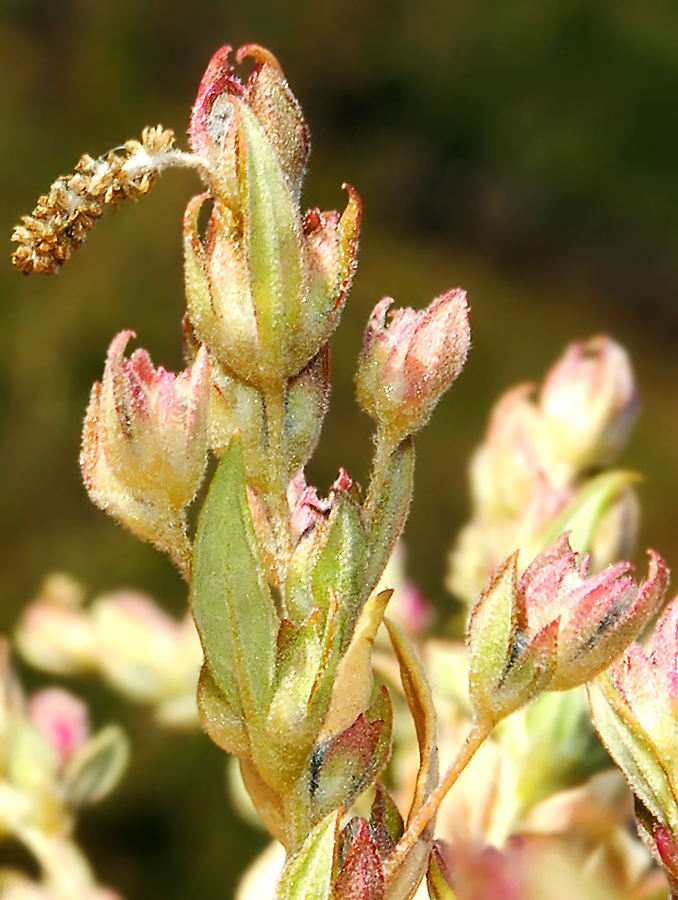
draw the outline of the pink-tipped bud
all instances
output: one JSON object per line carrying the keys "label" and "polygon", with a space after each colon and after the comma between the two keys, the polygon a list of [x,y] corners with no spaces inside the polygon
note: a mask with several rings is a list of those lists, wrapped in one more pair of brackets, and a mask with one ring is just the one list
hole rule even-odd
{"label": "pink-tipped bud", "polygon": [[75,752],[86,743],[90,733],[88,713],[85,704],[69,692],[60,688],[48,688],[34,694],[30,699],[29,708],[30,717],[40,733],[44,736],[55,750],[61,767],[65,765]]}
{"label": "pink-tipped bud", "polygon": [[129,358],[124,357],[125,346],[134,333],[127,331],[119,334],[112,343],[108,354],[102,382],[94,385],[84,425],[81,465],[86,486],[94,502],[140,536],[167,550],[179,561],[186,553],[183,524],[184,508],[194,498],[203,476],[207,460],[210,390],[209,363],[206,347],[201,348],[192,367],[178,375],[154,367],[145,350],[138,350]]}
{"label": "pink-tipped bud", "polygon": [[393,300],[385,298],[375,307],[368,324],[357,376],[357,395],[362,407],[394,441],[400,441],[425,425],[439,399],[456,378],[463,367],[470,344],[470,331],[466,293],[456,288],[437,298],[425,310],[400,309],[386,315]]}
{"label": "pink-tipped bud", "polygon": [[517,553],[513,554],[494,576],[476,604],[469,621],[468,642],[471,655],[470,694],[477,714],[495,723],[545,690],[567,690],[590,681],[619,656],[661,606],[668,582],[668,571],[662,559],[651,550],[649,578],[638,587],[628,573],[632,566],[625,562],[610,566],[601,573],[588,577],[588,556],[581,559],[570,547],[567,533],[563,534],[531,563],[522,576],[518,578]]}
{"label": "pink-tipped bud", "polygon": [[[361,212],[359,197],[348,185],[349,201],[343,214],[313,210],[304,217],[298,204],[309,146],[309,135],[301,111],[273,55],[254,45],[247,45],[236,54],[237,62],[248,56],[255,60],[254,70],[244,84],[230,66],[228,46],[217,52],[204,75],[191,117],[190,140],[210,191],[188,204],[184,224],[188,314],[195,332],[229,373],[260,390],[295,376],[318,354],[337,324],[354,269]],[[198,231],[200,207],[209,196],[214,201],[204,237]]]}
{"label": "pink-tipped bud", "polygon": [[555,455],[579,470],[607,464],[617,455],[624,445],[637,414],[639,402],[630,362],[624,349],[607,336],[599,336],[587,341],[572,344],[546,378],[540,396],[540,407],[544,420],[545,436]]}
{"label": "pink-tipped bud", "polygon": [[520,602],[520,626],[530,633],[536,632],[553,622],[558,622],[558,659],[550,689],[557,690],[567,689],[589,681],[619,656],[661,606],[668,584],[668,569],[660,556],[650,550],[650,567],[647,580],[638,586],[628,573],[633,568],[630,563],[622,562],[609,566],[598,574],[588,576],[589,557],[581,558],[570,548],[568,534],[563,534],[534,560],[521,577],[519,584]]}

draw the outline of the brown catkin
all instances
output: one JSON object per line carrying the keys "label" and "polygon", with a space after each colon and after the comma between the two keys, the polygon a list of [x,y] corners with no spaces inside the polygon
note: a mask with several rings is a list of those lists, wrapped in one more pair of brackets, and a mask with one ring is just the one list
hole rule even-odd
{"label": "brown catkin", "polygon": [[52,185],[48,194],[42,195],[31,215],[23,216],[20,224],[15,227],[11,240],[18,244],[11,258],[14,267],[24,273],[40,272],[53,274],[83,241],[87,233],[104,212],[107,206],[114,206],[125,200],[135,200],[149,191],[155,182],[158,172],[158,165],[153,159],[174,149],[174,136],[171,130],[158,126],[144,129],[141,141],[128,140],[121,151],[116,150],[96,159],[86,155],[82,157],[71,175],[59,177]]}

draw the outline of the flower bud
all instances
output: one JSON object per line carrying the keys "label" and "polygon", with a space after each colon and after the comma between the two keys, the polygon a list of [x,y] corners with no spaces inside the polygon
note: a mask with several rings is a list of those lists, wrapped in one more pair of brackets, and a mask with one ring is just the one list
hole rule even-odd
{"label": "flower bud", "polygon": [[236,59],[253,56],[255,69],[245,85],[234,74],[228,59],[230,48],[218,50],[205,73],[191,117],[190,136],[193,149],[211,189],[213,205],[204,240],[199,237],[197,222],[202,204],[209,195],[198,196],[188,205],[184,224],[188,312],[194,329],[229,373],[261,390],[293,377],[319,352],[336,326],[354,268],[361,206],[355,191],[348,186],[349,202],[343,215],[313,210],[303,219],[299,206],[299,193],[309,145],[308,130],[276,60],[260,48],[250,44],[240,50]]}
{"label": "flower bud", "polygon": [[613,565],[597,575],[588,576],[588,556],[580,562],[570,547],[567,534],[563,534],[531,563],[519,579],[517,569],[517,553],[512,555],[495,575],[474,608],[469,622],[468,637],[471,659],[469,680],[471,700],[478,714],[490,722],[496,722],[538,695],[542,690],[566,690],[590,681],[622,652],[660,606],[668,583],[668,571],[662,559],[650,550],[650,572],[646,582],[637,587],[628,574],[632,564],[624,562]]}
{"label": "flower bud", "polygon": [[550,622],[558,622],[558,652],[557,667],[549,689],[554,690],[567,689],[588,681],[610,664],[637,635],[661,606],[668,584],[669,573],[664,561],[653,551],[649,551],[650,567],[647,581],[637,586],[628,573],[634,567],[628,562],[617,563],[592,576],[588,575],[589,558],[585,556],[579,563],[565,533],[539,555],[523,574],[519,585],[523,623],[531,632],[542,628]]}
{"label": "flower bud", "polygon": [[466,294],[457,288],[437,298],[424,310],[401,309],[389,314],[389,321],[386,325],[386,314],[393,300],[385,298],[375,307],[368,324],[356,380],[358,399],[362,407],[396,443],[425,425],[439,399],[456,378],[463,366],[470,344],[470,334]]}
{"label": "flower bud", "polygon": [[55,750],[61,766],[65,764],[78,749],[84,745],[89,736],[89,717],[85,704],[69,692],[60,688],[47,688],[32,695],[29,704],[29,713],[34,725]]}
{"label": "flower bud", "polygon": [[61,675],[74,675],[95,669],[97,664],[97,651],[95,631],[88,615],[79,609],[68,608],[52,602],[48,598],[40,597],[23,610],[16,634],[16,642],[24,658],[40,669]]}
{"label": "flower bud", "polygon": [[608,464],[624,446],[638,410],[638,397],[630,364],[625,350],[608,337],[600,336],[587,341],[575,343],[569,346],[561,360],[550,372],[544,383],[540,396],[540,407],[544,420],[545,435],[555,454],[577,471]]}
{"label": "flower bud", "polygon": [[376,845],[367,822],[361,819],[356,822],[350,842],[345,852],[345,858],[336,880],[333,897],[338,900],[384,900],[385,893],[383,865]]}
{"label": "flower bud", "polygon": [[636,797],[636,815],[639,831],[664,869],[674,894],[678,884],[678,753],[678,600],[673,599],[660,618],[647,650],[636,642],[630,645],[621,659],[588,687],[594,723],[611,756],[623,771]]}
{"label": "flower bud", "polygon": [[86,486],[94,502],[139,535],[171,553],[185,567],[187,550],[182,510],[194,497],[201,482],[207,461],[209,398],[209,363],[206,348],[200,349],[194,366],[177,376],[162,369],[155,369],[146,351],[138,350],[128,359],[124,359],[124,349],[133,332],[125,331],[116,336],[109,350],[102,382],[94,384],[84,426],[81,466]]}

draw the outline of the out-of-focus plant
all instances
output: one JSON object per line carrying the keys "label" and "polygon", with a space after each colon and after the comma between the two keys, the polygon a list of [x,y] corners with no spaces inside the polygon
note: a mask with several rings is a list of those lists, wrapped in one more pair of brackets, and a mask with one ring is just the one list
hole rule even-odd
{"label": "out-of-focus plant", "polygon": [[[678,896],[678,845],[674,747],[675,613],[665,612],[649,655],[633,642],[663,604],[669,572],[653,551],[646,581],[636,584],[623,557],[633,543],[636,515],[635,474],[606,468],[622,448],[638,404],[625,351],[604,336],[570,347],[539,390],[516,388],[500,401],[472,467],[473,513],[453,552],[449,586],[471,605],[465,645],[430,636],[434,616],[403,574],[397,545],[411,504],[414,464],[413,438],[462,369],[471,341],[464,291],[447,290],[424,310],[392,310],[390,297],[378,303],[368,323],[356,378],[358,401],[374,423],[374,460],[364,492],[342,469],[325,499],[305,480],[304,469],[316,446],[329,398],[329,339],[338,324],[355,266],[362,206],[352,186],[344,212],[301,211],[301,189],[310,145],[307,124],[274,56],[250,44],[235,55],[255,63],[246,82],[232,68],[230,47],[217,51],[206,72],[190,117],[190,152],[177,150],[172,133],[158,126],[101,159],[82,158],[73,175],[61,177],[15,230],[14,265],[21,271],[56,272],[108,206],[148,193],[158,173],[174,165],[196,170],[206,191],[189,202],[183,222],[187,308],[182,328],[187,368],[177,376],[155,366],[144,349],[125,355],[131,331],[114,338],[85,417],[80,466],[92,500],[135,534],[167,553],[188,584],[192,620],[173,621],[148,598],[128,591],[84,603],[84,591],[64,576],[53,576],[24,613],[15,640],[29,662],[61,676],[95,671],[128,697],[152,706],[160,722],[185,727],[196,723],[238,763],[233,790],[247,816],[254,812],[278,844],[242,882],[241,900],[273,896],[280,900],[389,900],[512,897],[656,898],[666,895],[665,880],[626,826],[628,797],[591,728],[583,688],[588,683],[600,734],[634,787],[641,830]],[[1,821],[37,856],[44,882],[21,888],[54,900],[103,898],[71,837],[73,809],[106,793],[123,766],[126,745],[115,728],[88,740],[84,709],[64,691],[46,691],[24,706],[5,663]],[[201,497],[195,531],[187,509]],[[454,785],[457,803],[440,806]]]}

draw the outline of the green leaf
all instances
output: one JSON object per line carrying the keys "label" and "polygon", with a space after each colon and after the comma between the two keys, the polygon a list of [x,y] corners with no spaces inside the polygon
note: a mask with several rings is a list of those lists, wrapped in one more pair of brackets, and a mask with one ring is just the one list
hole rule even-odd
{"label": "green leaf", "polygon": [[437,783],[438,777],[437,721],[431,689],[422,665],[406,635],[396,624],[388,619],[384,619],[400,669],[401,680],[409,708],[413,718],[419,747],[420,763],[409,819],[416,815]]}
{"label": "green leaf", "polygon": [[427,877],[427,887],[430,900],[457,900],[457,895],[453,890],[450,883],[450,877],[446,862],[438,844],[435,844],[429,858]]}
{"label": "green leaf", "polygon": [[245,475],[240,439],[236,436],[227,449],[214,477],[200,517],[195,544],[191,600],[193,613],[203,646],[206,661],[215,682],[235,711],[242,711],[249,731],[256,730],[266,716],[271,698],[274,669],[276,660],[278,620],[272,596],[268,586],[246,496]]}
{"label": "green leaf", "polygon": [[249,739],[242,715],[232,706],[227,697],[217,685],[208,667],[205,663],[202,668],[198,685],[197,700],[201,723],[205,731],[213,742],[225,751],[242,757],[251,755]]}
{"label": "green leaf", "polygon": [[116,725],[110,725],[99,732],[76,752],[68,762],[64,775],[65,800],[73,806],[95,803],[107,796],[117,785],[129,760],[129,746],[127,738],[121,728]]}
{"label": "green leaf", "polygon": [[383,614],[392,595],[393,590],[385,590],[371,596],[364,605],[354,629],[351,641],[339,663],[331,684],[331,701],[324,723],[321,737],[329,737],[345,729],[362,712],[368,707],[372,696],[374,679],[371,661],[374,642],[383,618]]}
{"label": "green leaf", "polygon": [[333,890],[333,883],[336,865],[336,846],[343,809],[332,812],[314,828],[298,852],[287,862],[280,878],[276,900],[330,900]]}

